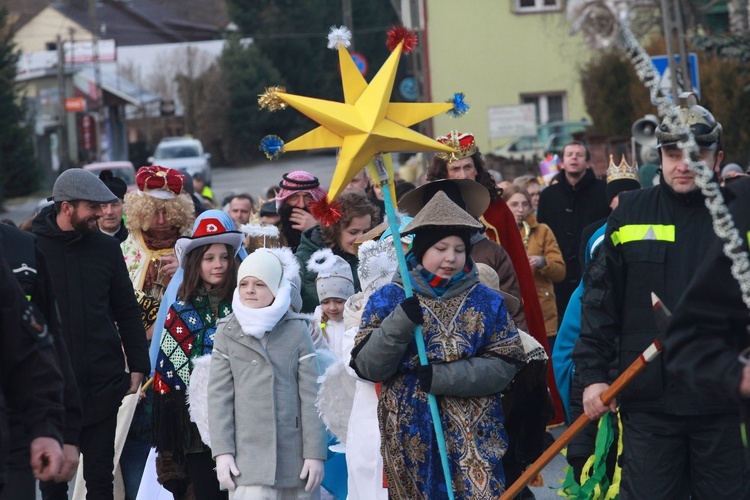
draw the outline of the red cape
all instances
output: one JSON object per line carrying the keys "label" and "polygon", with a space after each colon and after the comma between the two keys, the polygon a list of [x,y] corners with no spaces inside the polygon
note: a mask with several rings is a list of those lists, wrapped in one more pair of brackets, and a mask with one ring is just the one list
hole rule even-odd
{"label": "red cape", "polygon": [[[542,310],[538,298],[535,284],[524,245],[514,217],[503,198],[499,198],[488,207],[483,216],[488,226],[486,234],[488,238],[500,244],[506,251],[510,257],[519,282],[529,334],[537,340],[544,348],[550,360],[551,354],[547,338]],[[556,415],[548,424],[560,424],[564,422],[564,413],[560,396],[556,387],[551,361],[548,365],[547,381],[554,403]]]}

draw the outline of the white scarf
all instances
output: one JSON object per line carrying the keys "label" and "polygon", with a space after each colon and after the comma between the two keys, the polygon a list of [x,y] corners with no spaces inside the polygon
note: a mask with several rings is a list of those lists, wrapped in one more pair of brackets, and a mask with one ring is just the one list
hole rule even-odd
{"label": "white scarf", "polygon": [[255,309],[246,306],[240,301],[238,288],[234,290],[232,306],[234,314],[245,334],[261,339],[265,333],[271,331],[279,321],[289,310],[291,299],[291,286],[289,280],[283,279],[282,283],[277,292],[274,302],[270,306]]}

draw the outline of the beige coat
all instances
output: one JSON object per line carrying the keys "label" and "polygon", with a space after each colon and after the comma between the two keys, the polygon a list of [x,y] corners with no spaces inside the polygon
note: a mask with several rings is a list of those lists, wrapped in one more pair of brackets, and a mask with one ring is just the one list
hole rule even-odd
{"label": "beige coat", "polygon": [[546,261],[545,267],[532,269],[538,297],[543,313],[546,332],[549,337],[557,334],[558,322],[558,314],[553,284],[564,279],[566,272],[566,266],[556,239],[551,229],[545,224],[537,222],[535,217],[530,217],[526,219],[530,229],[527,243],[525,229],[521,229],[521,235],[529,256],[535,255],[544,257]]}
{"label": "beige coat", "polygon": [[319,369],[306,317],[288,311],[276,326],[260,340],[244,334],[237,320],[233,314],[221,321],[216,331],[210,373],[208,399],[209,428],[213,457],[228,453],[232,455],[241,474],[234,479],[238,486],[264,485],[279,488],[300,488],[306,484],[298,478],[305,459],[325,460],[327,456],[325,431],[315,406],[318,384]]}

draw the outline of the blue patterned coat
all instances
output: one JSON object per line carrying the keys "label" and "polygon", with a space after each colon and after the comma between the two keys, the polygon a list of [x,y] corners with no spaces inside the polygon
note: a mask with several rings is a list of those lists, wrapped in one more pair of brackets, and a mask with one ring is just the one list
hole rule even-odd
{"label": "blue patterned coat", "polygon": [[[450,463],[455,498],[496,499],[504,492],[504,476],[501,459],[508,447],[500,391],[506,388],[524,359],[524,352],[515,324],[509,319],[502,295],[478,283],[476,266],[468,276],[453,286],[440,298],[435,297],[418,271],[411,272],[413,286],[422,306],[424,321],[422,328],[429,362],[433,365],[431,392],[437,396]],[[438,449],[430,414],[427,394],[421,389],[414,370],[419,364],[413,325],[399,305],[406,295],[396,279],[371,296],[363,313],[361,326],[352,355],[352,365],[364,378],[383,382],[378,411],[382,442],[381,446],[390,494],[394,498],[447,499]]]}

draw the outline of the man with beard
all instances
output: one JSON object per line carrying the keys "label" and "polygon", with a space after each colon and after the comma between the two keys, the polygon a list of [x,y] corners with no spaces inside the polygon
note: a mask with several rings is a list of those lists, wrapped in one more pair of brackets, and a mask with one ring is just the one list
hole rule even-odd
{"label": "man with beard", "polygon": [[314,217],[308,211],[313,204],[328,195],[326,190],[320,186],[319,180],[308,172],[299,170],[283,175],[283,179],[279,184],[280,190],[276,197],[276,203],[281,225],[280,229],[284,242],[283,246],[288,246],[295,252],[300,243],[302,233],[318,224]]}
{"label": "man with beard", "polygon": [[[79,440],[80,450],[85,459],[83,474],[88,491],[87,498],[113,499],[113,470],[114,440],[117,412],[124,395],[136,393],[149,367],[148,348],[139,310],[118,241],[98,230],[97,221],[102,215],[102,204],[110,203],[117,198],[93,173],[79,169],[70,169],[60,174],[53,188],[54,206],[47,207],[34,219],[32,229],[38,240],[38,246],[48,264],[53,289],[59,305],[63,335],[70,357],[83,408],[83,421]],[[41,487],[44,499],[67,499],[67,483],[45,483]]]}

